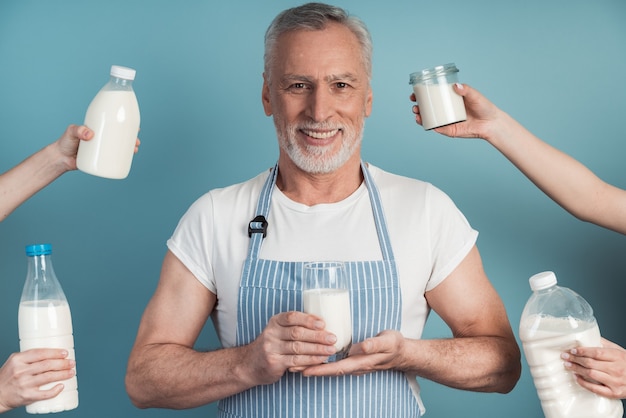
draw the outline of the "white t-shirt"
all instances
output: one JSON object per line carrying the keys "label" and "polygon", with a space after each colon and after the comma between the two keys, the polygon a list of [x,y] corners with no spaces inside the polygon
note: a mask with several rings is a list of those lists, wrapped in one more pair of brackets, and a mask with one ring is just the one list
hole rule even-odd
{"label": "white t-shirt", "polygon": [[[369,170],[379,191],[400,281],[402,300],[402,318],[401,331],[406,338],[420,338],[429,310],[424,293],[440,284],[462,261],[474,245],[478,235],[448,196],[429,183],[388,173],[370,164]],[[173,235],[167,242],[168,247],[206,288],[217,295],[217,303],[212,316],[217,332],[224,347],[234,347],[236,339],[238,291],[243,266],[249,247],[248,224],[256,215],[257,202],[264,183],[270,173],[269,170],[246,182],[210,191],[194,202],[180,221]],[[364,182],[352,195],[337,203],[308,206],[290,200],[278,188],[274,187],[268,219],[267,237],[263,241],[259,258],[287,261],[317,261],[328,260],[351,261],[381,260],[382,256],[368,192]]]}

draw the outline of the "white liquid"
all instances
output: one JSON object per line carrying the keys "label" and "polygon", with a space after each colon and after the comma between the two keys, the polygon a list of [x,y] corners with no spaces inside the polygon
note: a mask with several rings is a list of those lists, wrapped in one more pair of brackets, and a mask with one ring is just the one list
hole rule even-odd
{"label": "white liquid", "polygon": [[77,157],[77,166],[80,170],[90,174],[113,179],[122,179],[127,177],[130,171],[140,122],[140,116],[137,99],[133,91],[119,91],[101,90],[93,99],[87,110],[84,124],[94,131],[95,135],[90,141],[80,141]]}
{"label": "white liquid", "polygon": [[335,345],[336,351],[341,351],[349,347],[352,341],[352,326],[351,311],[349,293],[348,289],[310,289],[303,292],[303,306],[304,312],[321,317],[325,321],[327,331],[333,333],[337,338]]}
{"label": "white liquid", "polygon": [[466,112],[464,104],[463,97],[457,94],[453,89],[453,84],[416,84],[413,86],[422,119],[422,127],[427,130],[453,123],[466,120]]}
{"label": "white liquid", "polygon": [[[18,320],[20,343],[20,350],[24,351],[34,348],[62,348],[68,350],[68,359],[75,359],[74,344],[70,309],[67,302],[49,301],[39,301],[37,307],[31,302],[22,302],[19,307],[18,314]],[[64,386],[63,391],[54,398],[33,403],[25,407],[28,413],[49,413],[75,409],[78,405],[77,379],[75,374],[72,378],[59,382],[55,382],[41,386],[40,390],[47,390],[61,382]]]}
{"label": "white liquid", "polygon": [[[579,332],[573,332],[570,320],[564,318],[544,317],[540,319],[538,315],[533,315],[523,320],[520,326],[520,337],[533,380],[546,418],[621,418],[623,414],[622,402],[618,400],[613,400],[599,396],[583,388],[576,382],[574,374],[566,369],[560,356],[564,352],[576,346],[601,347],[600,333],[597,323],[577,322]],[[533,329],[533,324],[540,320],[541,322],[537,329]]]}

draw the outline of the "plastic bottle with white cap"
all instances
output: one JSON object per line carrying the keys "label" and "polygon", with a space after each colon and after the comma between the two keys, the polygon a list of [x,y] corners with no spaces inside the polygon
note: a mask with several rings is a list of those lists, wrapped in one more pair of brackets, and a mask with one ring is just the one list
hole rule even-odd
{"label": "plastic bottle with white cap", "polygon": [[132,86],[135,77],[136,71],[131,68],[113,65],[110,72],[110,79],[95,96],[87,109],[84,124],[94,131],[95,135],[90,141],[80,141],[76,162],[78,169],[89,174],[112,179],[122,179],[128,176],[132,163],[140,122],[140,113],[137,99]]}
{"label": "plastic bottle with white cap", "polygon": [[599,327],[588,302],[571,289],[557,285],[557,278],[553,272],[547,271],[532,276],[529,280],[533,293],[527,302],[521,316],[519,334],[527,362],[546,418],[622,418],[623,408],[621,400],[605,398],[589,391],[578,384],[573,373],[565,368],[560,354],[578,346],[601,347],[601,337]]}

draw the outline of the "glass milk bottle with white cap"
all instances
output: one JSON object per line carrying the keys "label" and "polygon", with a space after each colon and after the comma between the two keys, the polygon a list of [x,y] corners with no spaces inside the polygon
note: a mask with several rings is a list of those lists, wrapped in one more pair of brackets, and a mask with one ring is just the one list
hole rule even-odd
{"label": "glass milk bottle with white cap", "polygon": [[570,289],[558,285],[554,272],[547,271],[532,276],[529,281],[533,293],[526,304],[521,317],[519,333],[526,359],[546,418],[622,418],[623,408],[621,400],[609,399],[598,395],[589,391],[578,384],[573,373],[565,368],[560,354],[578,346],[601,347],[600,331],[591,306],[579,295]]}
{"label": "glass milk bottle with white cap", "polygon": [[[67,300],[53,268],[51,257],[52,248],[50,244],[39,244],[26,246],[27,264],[27,273],[18,312],[18,323],[20,343],[20,350],[25,351],[36,348],[58,348],[67,350],[69,359],[75,359],[73,332],[70,308]],[[59,412],[74,409],[78,406],[78,394],[76,373],[72,378],[47,384],[40,387],[41,391],[50,389],[60,383],[64,385],[63,391],[54,398],[35,402],[26,406],[26,412],[34,414]]]}
{"label": "glass milk bottle with white cap", "polygon": [[76,160],[78,169],[89,174],[112,179],[122,179],[127,177],[130,171],[140,123],[140,113],[137,99],[132,86],[136,71],[130,68],[113,65],[110,72],[110,79],[95,96],[87,109],[84,124],[95,132],[95,136],[90,140],[80,142]]}

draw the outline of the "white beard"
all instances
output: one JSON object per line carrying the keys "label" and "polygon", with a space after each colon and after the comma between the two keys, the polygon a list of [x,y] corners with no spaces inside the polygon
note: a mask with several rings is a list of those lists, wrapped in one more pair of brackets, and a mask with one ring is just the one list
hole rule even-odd
{"label": "white beard", "polygon": [[324,130],[331,130],[338,127],[332,126],[328,123],[309,123],[304,126],[287,125],[279,126],[281,120],[275,119],[275,124],[280,148],[284,150],[296,166],[303,171],[312,174],[327,174],[335,171],[345,164],[359,147],[362,140],[362,135],[365,119],[361,119],[359,129],[349,126],[341,126],[341,132],[343,136],[341,146],[339,150],[333,154],[333,144],[326,146],[317,146],[307,145],[303,147],[299,144],[295,138],[299,130],[313,130],[317,129]]}

